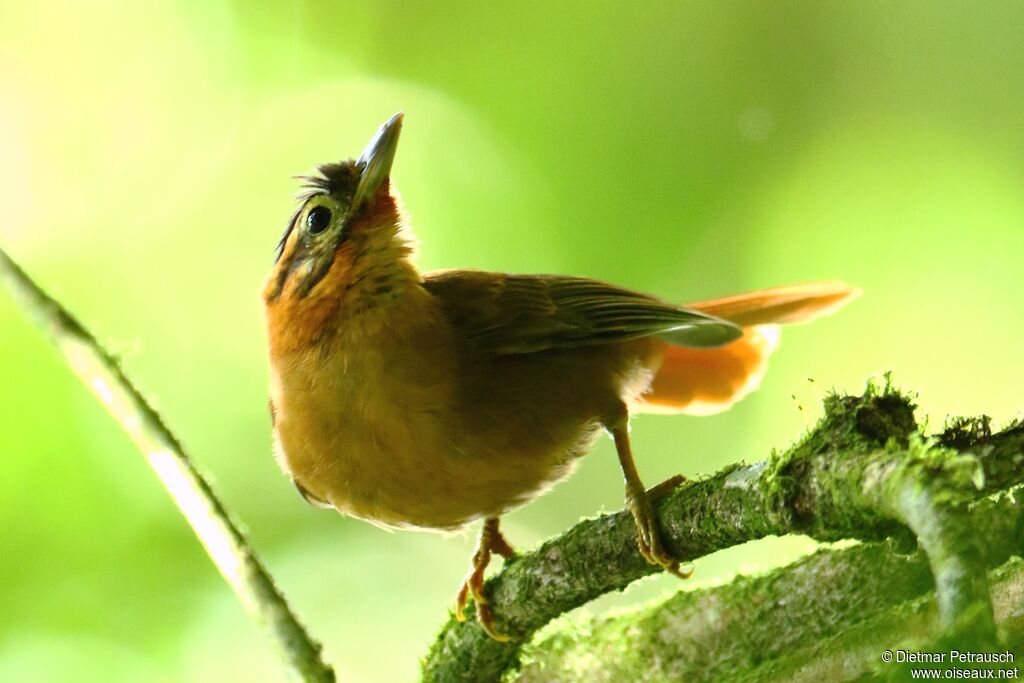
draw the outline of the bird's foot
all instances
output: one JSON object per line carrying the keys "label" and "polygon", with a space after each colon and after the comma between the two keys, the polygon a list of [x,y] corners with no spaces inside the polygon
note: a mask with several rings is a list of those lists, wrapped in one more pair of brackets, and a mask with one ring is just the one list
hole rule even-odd
{"label": "bird's foot", "polygon": [[500,531],[498,518],[486,518],[483,524],[477,547],[472,558],[471,569],[458,591],[455,607],[456,620],[463,621],[467,620],[464,611],[469,598],[473,598],[477,620],[484,631],[493,639],[500,642],[507,642],[510,638],[496,630],[493,623],[493,613],[483,592],[485,571],[494,552],[509,560],[515,556],[515,552]]}
{"label": "bird's foot", "polygon": [[646,491],[641,488],[634,490],[627,489],[627,507],[632,512],[637,527],[639,551],[649,563],[658,566],[681,579],[686,579],[691,577],[694,569],[681,570],[679,561],[664,548],[659,527],[651,503],[667,494],[685,479],[682,475],[676,475]]}

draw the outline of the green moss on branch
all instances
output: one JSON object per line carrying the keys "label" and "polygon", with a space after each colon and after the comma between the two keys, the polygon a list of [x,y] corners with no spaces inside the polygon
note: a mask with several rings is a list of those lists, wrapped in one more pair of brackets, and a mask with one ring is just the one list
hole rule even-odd
{"label": "green moss on branch", "polygon": [[[994,633],[984,570],[964,503],[982,494],[978,487],[983,481],[1011,479],[1014,470],[1005,464],[1021,456],[1022,437],[1018,433],[962,435],[935,446],[921,436],[911,399],[888,386],[883,389],[870,386],[863,396],[830,396],[826,401],[823,419],[792,448],[755,465],[733,466],[705,479],[684,483],[656,504],[667,548],[682,560],[692,560],[721,549],[766,536],[800,533],[825,541],[851,538],[874,542],[893,536],[905,543],[919,538],[938,580],[940,613],[947,630],[976,633],[985,641]],[[618,590],[655,570],[637,554],[632,519],[626,511],[585,521],[507,566],[486,584],[500,630],[518,638],[510,644],[492,642],[472,623],[447,622],[423,664],[425,681],[497,681],[518,663],[521,644],[548,621],[607,592]]]}
{"label": "green moss on branch", "polygon": [[[935,635],[943,630],[927,556],[919,552],[908,555],[895,551],[889,542],[861,544],[841,550],[822,550],[789,566],[755,577],[742,577],[726,585],[698,591],[680,592],[660,603],[618,616],[597,619],[558,629],[524,648],[524,664],[515,681],[702,681],[737,680],[782,681],[847,680],[873,672],[886,673],[879,660],[882,651],[902,646],[935,651]],[[1024,550],[1024,489],[1019,489],[975,504],[970,512],[974,527],[982,530],[983,566],[997,567]],[[1024,623],[1018,618],[1020,589],[1024,584],[1024,564],[1018,558],[993,572],[993,598],[1003,627],[1011,641],[1024,639]],[[962,650],[970,649],[961,639],[954,644]]]}

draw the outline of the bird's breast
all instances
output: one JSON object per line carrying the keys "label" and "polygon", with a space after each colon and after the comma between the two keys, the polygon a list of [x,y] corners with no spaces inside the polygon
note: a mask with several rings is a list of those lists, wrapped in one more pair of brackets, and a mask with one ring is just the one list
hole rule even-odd
{"label": "bird's breast", "polygon": [[454,463],[458,461],[451,437],[453,371],[446,366],[442,335],[435,333],[429,345],[419,337],[428,334],[399,326],[372,339],[344,340],[333,348],[312,350],[286,358],[271,359],[271,398],[275,414],[275,438],[280,464],[303,489],[344,513],[390,526],[452,527],[460,521],[444,500],[457,499],[457,479],[453,477]]}
{"label": "bird's breast", "polygon": [[341,337],[335,345],[271,359],[271,397],[275,414],[275,438],[280,464],[307,493],[342,512],[386,526],[453,529],[479,517],[498,515],[524,502],[570,471],[577,456],[584,454],[601,429],[602,421],[621,405],[625,377],[634,375],[636,353],[608,349],[560,354],[528,354],[504,360],[473,357],[441,317],[396,311],[396,319],[371,336]]}

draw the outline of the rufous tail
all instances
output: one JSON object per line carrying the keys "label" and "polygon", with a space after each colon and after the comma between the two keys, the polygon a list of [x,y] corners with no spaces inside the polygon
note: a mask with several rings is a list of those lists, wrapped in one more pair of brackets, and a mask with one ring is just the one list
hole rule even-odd
{"label": "rufous tail", "polygon": [[697,349],[667,345],[661,366],[656,373],[650,389],[641,398],[636,410],[648,413],[682,413],[705,415],[723,411],[758,387],[765,373],[768,358],[779,344],[780,324],[803,323],[833,313],[860,294],[860,290],[837,282],[816,282],[762,290],[724,298],[693,303],[686,306],[728,320],[744,327],[744,335],[739,339],[719,348]]}

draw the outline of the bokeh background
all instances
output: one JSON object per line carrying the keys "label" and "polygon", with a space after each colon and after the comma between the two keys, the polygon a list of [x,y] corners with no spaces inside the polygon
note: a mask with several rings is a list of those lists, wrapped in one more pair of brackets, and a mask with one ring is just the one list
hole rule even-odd
{"label": "bokeh background", "polygon": [[[788,444],[813,420],[829,387],[859,391],[868,375],[892,369],[897,383],[920,392],[920,407],[937,429],[948,414],[986,413],[1005,421],[1021,409],[1024,235],[1024,7],[1021,3],[863,2],[518,3],[503,10],[493,3],[157,2],[33,3],[2,0],[0,15],[0,244],[111,345],[209,473],[345,681],[411,681],[466,568],[473,537],[388,532],[304,505],[272,460],[266,409],[266,367],[259,291],[297,187],[290,177],[322,162],[356,155],[380,122],[399,109],[408,117],[394,172],[422,243],[421,266],[571,273],[606,279],[681,302],[792,281],[834,277],[861,286],[866,295],[840,315],[787,333],[761,390],[726,414],[709,418],[639,417],[633,427],[641,472],[652,483],[678,471],[693,477]],[[6,295],[0,296],[0,681],[276,681],[282,674],[273,654],[233,598],[140,456]],[[590,514],[621,507],[621,479],[611,446],[602,442],[569,481],[506,520],[509,537],[526,549]],[[791,560],[814,546],[802,539],[774,539],[704,559],[686,589]],[[654,578],[586,608],[594,614],[680,589],[674,578]]]}

